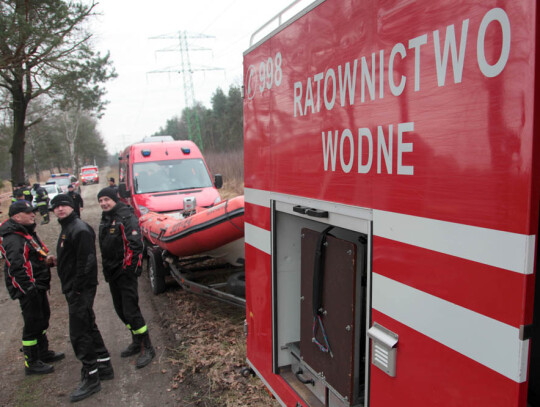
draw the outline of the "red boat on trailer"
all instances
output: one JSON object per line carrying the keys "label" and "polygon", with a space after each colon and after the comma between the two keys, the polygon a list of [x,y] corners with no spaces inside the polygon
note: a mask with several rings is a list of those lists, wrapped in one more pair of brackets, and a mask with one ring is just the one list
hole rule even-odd
{"label": "red boat on trailer", "polygon": [[165,214],[150,212],[140,218],[141,230],[145,238],[153,244],[158,246],[176,256],[190,256],[210,251],[242,238],[244,234],[244,196],[239,196],[223,202],[213,207],[181,219]]}
{"label": "red boat on trailer", "polygon": [[[148,270],[153,292],[159,294],[165,290],[165,276],[170,274],[184,289],[200,294],[214,297],[236,305],[245,306],[245,278],[243,270],[231,269],[228,265],[244,266],[244,196],[239,196],[220,203],[208,209],[190,209],[185,201],[181,219],[175,214],[150,212],[140,218],[141,231],[147,244]],[[191,266],[209,258],[218,258],[226,261],[227,265],[217,266],[210,270],[206,266],[196,270]],[[209,274],[214,278],[212,283],[201,283],[200,278]],[[226,281],[219,281],[220,270],[229,275]]]}

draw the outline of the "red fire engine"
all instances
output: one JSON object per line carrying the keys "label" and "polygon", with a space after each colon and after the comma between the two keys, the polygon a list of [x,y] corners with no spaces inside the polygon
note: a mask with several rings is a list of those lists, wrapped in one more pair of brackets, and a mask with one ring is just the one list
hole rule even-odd
{"label": "red fire engine", "polygon": [[540,169],[539,141],[534,139],[539,110],[536,74],[539,11],[535,0],[457,2],[453,0],[328,0],[316,1],[286,22],[278,15],[279,27],[250,47],[244,54],[245,203],[247,351],[249,364],[283,406],[355,406],[520,407],[540,405],[540,370],[538,338],[539,299],[535,302],[535,257],[538,241]]}

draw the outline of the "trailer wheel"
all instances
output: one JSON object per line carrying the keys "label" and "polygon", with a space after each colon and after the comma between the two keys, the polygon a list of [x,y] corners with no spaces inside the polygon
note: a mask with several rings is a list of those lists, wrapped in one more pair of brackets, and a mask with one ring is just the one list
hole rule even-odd
{"label": "trailer wheel", "polygon": [[166,288],[165,277],[165,270],[162,263],[161,255],[159,251],[153,250],[148,250],[148,273],[153,294],[156,295],[160,294],[164,292]]}
{"label": "trailer wheel", "polygon": [[254,371],[254,370],[249,367],[243,367],[240,372],[241,375],[245,378],[249,377],[250,375],[253,377],[257,376],[256,375]]}
{"label": "trailer wheel", "polygon": [[240,297],[245,297],[245,272],[239,272],[234,274],[233,274],[228,278],[227,285],[227,289],[230,294]]}

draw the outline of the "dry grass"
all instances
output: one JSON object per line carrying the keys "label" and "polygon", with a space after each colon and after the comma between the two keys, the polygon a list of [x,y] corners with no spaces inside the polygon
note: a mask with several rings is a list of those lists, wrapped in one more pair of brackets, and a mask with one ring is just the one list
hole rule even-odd
{"label": "dry grass", "polygon": [[239,151],[225,152],[209,152],[204,154],[206,162],[209,167],[212,174],[220,174],[223,176],[224,184],[223,188],[220,192],[223,199],[229,199],[244,194],[244,177],[243,150],[237,150]]}
{"label": "dry grass", "polygon": [[7,217],[9,206],[11,203],[11,198],[9,197],[5,198],[3,198],[0,203],[0,212],[0,223],[1,223],[8,218]]}
{"label": "dry grass", "polygon": [[181,290],[167,293],[172,309],[182,310],[176,313],[163,313],[164,322],[177,339],[177,346],[171,350],[170,361],[175,371],[172,387],[187,386],[190,390],[190,398],[184,401],[190,406],[209,407],[221,406],[226,407],[264,407],[277,406],[277,402],[268,393],[264,385],[258,378],[242,376],[242,368],[246,366],[246,345],[243,330],[245,310],[213,300],[208,301],[201,297]]}

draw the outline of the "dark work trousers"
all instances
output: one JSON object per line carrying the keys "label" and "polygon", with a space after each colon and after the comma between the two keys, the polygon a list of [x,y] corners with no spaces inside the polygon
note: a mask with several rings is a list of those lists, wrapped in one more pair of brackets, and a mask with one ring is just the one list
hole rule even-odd
{"label": "dark work trousers", "polygon": [[48,205],[46,204],[42,205],[38,205],[37,207],[39,212],[42,217],[48,216]]}
{"label": "dark work trousers", "polygon": [[138,330],[146,325],[138,304],[138,284],[137,277],[134,273],[123,271],[117,274],[119,275],[113,280],[109,280],[109,285],[115,310],[121,320],[133,332]]}
{"label": "dark work trousers", "polygon": [[24,324],[22,336],[22,341],[30,341],[37,340],[49,326],[50,313],[50,309],[46,290],[36,289],[36,293],[30,297],[26,296],[19,298]]}
{"label": "dark work trousers", "polygon": [[68,303],[69,315],[69,329],[71,342],[75,355],[83,364],[83,368],[90,370],[96,369],[97,363],[97,359],[109,357],[109,354],[106,348],[103,340],[95,321],[95,315],[93,309],[93,305],[97,286],[85,288],[80,294],[72,292],[66,294],[66,299]]}

